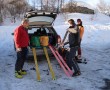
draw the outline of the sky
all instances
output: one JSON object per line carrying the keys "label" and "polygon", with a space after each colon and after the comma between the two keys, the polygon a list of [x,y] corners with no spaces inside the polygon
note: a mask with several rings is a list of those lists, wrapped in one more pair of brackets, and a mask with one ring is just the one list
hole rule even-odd
{"label": "sky", "polygon": [[[75,0],[78,1],[82,1],[87,3],[94,7],[99,3],[99,0]],[[110,0],[104,0],[104,2],[109,3],[110,3]],[[68,1],[70,0],[66,0]]]}
{"label": "sky", "polygon": [[[85,2],[89,4],[93,7],[97,7],[96,6],[99,2],[101,0],[74,0],[76,1],[80,1]],[[104,0],[105,3],[109,3],[110,5],[110,0]],[[32,0],[28,0],[30,1],[31,4],[32,2]],[[70,0],[64,0],[68,2]]]}

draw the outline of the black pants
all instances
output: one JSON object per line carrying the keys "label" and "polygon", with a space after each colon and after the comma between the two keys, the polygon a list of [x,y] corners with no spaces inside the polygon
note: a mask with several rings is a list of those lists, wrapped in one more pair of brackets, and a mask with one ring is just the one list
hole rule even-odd
{"label": "black pants", "polygon": [[72,66],[75,72],[76,72],[80,71],[79,67],[75,59],[76,52],[78,48],[79,47],[73,47],[69,49],[71,50],[67,52],[66,55],[66,62],[70,69],[72,70]]}
{"label": "black pants", "polygon": [[23,47],[22,49],[21,47],[22,51],[17,52],[17,58],[15,66],[15,71],[19,71],[22,70],[24,63],[27,57],[28,50],[27,47]]}

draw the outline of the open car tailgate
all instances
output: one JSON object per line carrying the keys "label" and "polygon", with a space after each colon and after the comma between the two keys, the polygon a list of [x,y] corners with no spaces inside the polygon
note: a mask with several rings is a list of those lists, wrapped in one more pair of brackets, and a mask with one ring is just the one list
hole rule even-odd
{"label": "open car tailgate", "polygon": [[56,18],[57,14],[57,13],[43,12],[39,12],[39,13],[32,11],[33,12],[28,12],[25,14],[25,18],[28,18],[29,20],[29,25],[31,26],[35,26],[48,25],[52,25],[52,24]]}

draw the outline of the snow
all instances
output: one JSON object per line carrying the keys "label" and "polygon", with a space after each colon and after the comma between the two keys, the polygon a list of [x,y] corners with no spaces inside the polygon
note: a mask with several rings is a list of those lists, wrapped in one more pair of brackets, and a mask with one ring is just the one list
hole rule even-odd
{"label": "snow", "polygon": [[[48,75],[48,66],[45,57],[38,57],[39,59],[39,65],[41,76],[42,81],[38,83],[36,77],[36,73],[33,69],[35,66],[33,61],[26,61],[25,66],[24,64],[24,69],[26,69],[28,74],[21,79],[18,79],[14,77],[14,67],[16,60],[16,54],[13,47],[13,37],[11,34],[14,30],[20,23],[18,22],[14,24],[9,22],[9,20],[6,20],[8,21],[4,23],[4,26],[0,26],[0,74],[0,90],[21,90],[19,89],[26,90],[74,90],[104,90],[103,87],[106,86],[105,83],[104,79],[108,79],[110,80],[110,42],[109,37],[110,39],[110,17],[108,17],[102,14],[92,15],[83,14],[77,13],[73,13],[75,14],[67,14],[67,18],[66,22],[63,14],[58,15],[58,16],[54,24],[54,27],[59,35],[60,35],[62,39],[68,27],[67,21],[68,19],[72,18],[76,21],[77,18],[82,18],[85,30],[85,31],[82,43],[82,47],[83,57],[87,58],[88,64],[79,64],[80,69],[82,74],[80,75],[81,76],[68,78],[58,64],[58,62],[52,56],[50,57],[52,66],[56,76],[56,80],[52,80],[51,78],[51,74]],[[108,89],[104,89],[106,90],[110,90],[110,88]],[[90,18],[92,17],[93,19]]]}

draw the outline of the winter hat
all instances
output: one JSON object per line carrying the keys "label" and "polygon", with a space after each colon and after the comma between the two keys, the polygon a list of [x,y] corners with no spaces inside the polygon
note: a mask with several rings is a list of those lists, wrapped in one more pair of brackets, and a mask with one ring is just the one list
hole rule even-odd
{"label": "winter hat", "polygon": [[81,19],[77,19],[77,22],[80,22],[79,26],[82,26],[82,20]]}
{"label": "winter hat", "polygon": [[82,22],[81,19],[77,19],[77,22]]}
{"label": "winter hat", "polygon": [[71,21],[72,24],[75,24],[75,21],[73,19],[69,19],[71,20],[67,20],[69,21],[67,22]]}

